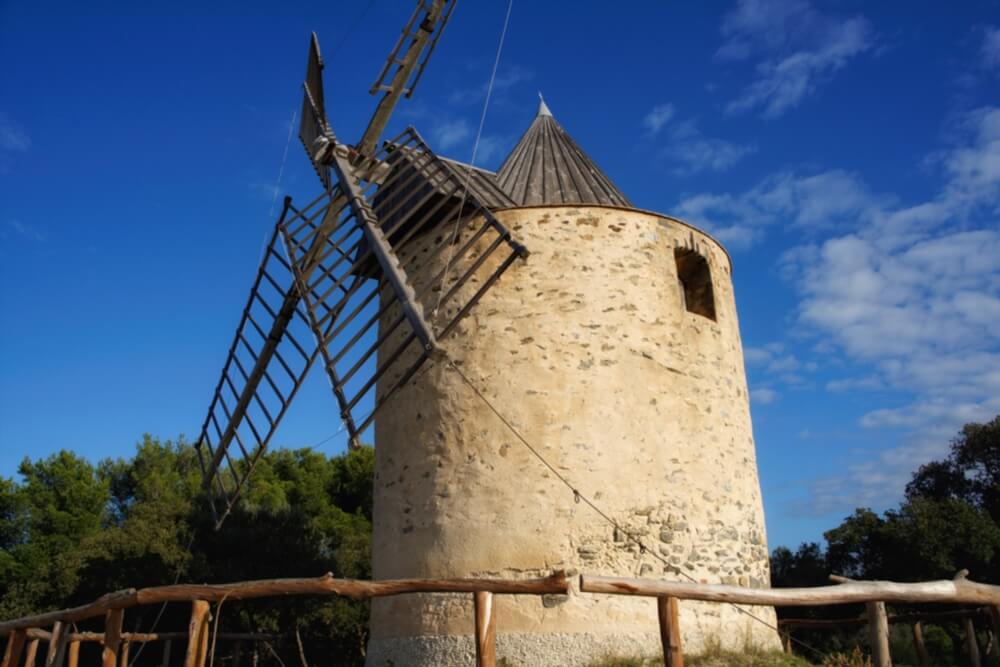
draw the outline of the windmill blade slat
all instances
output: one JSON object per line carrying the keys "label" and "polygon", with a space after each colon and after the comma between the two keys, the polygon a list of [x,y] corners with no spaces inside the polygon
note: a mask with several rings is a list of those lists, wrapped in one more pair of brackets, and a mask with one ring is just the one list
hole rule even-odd
{"label": "windmill blade slat", "polygon": [[[277,250],[282,244],[279,220],[258,271],[239,323],[197,443],[202,466],[206,489],[214,486],[223,507],[212,506],[219,524],[230,511],[256,462],[266,449],[293,398],[318,355],[311,333],[307,344],[291,329],[295,326],[309,332],[308,326],[303,324],[304,315],[290,265]],[[268,370],[279,366],[287,377],[277,381]],[[241,457],[235,462],[229,452],[234,442]]]}

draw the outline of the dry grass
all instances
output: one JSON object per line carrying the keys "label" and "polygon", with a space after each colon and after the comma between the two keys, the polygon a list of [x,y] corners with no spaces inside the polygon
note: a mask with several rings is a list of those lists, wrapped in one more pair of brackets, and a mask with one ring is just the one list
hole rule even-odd
{"label": "dry grass", "polygon": [[870,657],[864,654],[856,647],[851,653],[838,653],[825,657],[820,667],[872,667],[873,663]]}
{"label": "dry grass", "polygon": [[765,649],[753,643],[752,639],[747,636],[741,649],[724,648],[721,642],[716,638],[708,638],[701,652],[690,656],[685,656],[685,664],[691,667],[811,667],[811,663],[798,656],[773,649]]}
{"label": "dry grass", "polygon": [[[742,650],[727,650],[714,646],[699,654],[685,656],[685,666],[690,667],[814,667],[815,663],[811,663],[801,657],[774,650],[767,651],[758,649]],[[856,649],[851,653],[837,653],[824,658],[819,667],[872,667],[871,659]],[[651,667],[663,665],[663,658],[607,657],[590,664],[588,667]]]}

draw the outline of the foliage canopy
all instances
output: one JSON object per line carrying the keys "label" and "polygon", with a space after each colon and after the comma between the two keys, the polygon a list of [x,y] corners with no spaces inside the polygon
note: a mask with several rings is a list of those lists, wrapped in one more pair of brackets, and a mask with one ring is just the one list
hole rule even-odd
{"label": "foliage canopy", "polygon": [[[161,585],[175,580],[217,582],[279,577],[311,577],[330,572],[339,577],[370,578],[373,451],[366,447],[333,458],[308,449],[270,451],[260,460],[250,487],[220,531],[214,531],[211,514],[202,499],[200,470],[193,447],[183,441],[165,441],[146,435],[131,459],[106,460],[94,465],[66,450],[35,462],[25,458],[19,468],[20,480],[0,479],[0,618],[10,618],[85,603],[107,592],[124,588]],[[220,630],[274,633],[280,637],[272,644],[278,654],[298,662],[294,633],[297,628],[314,662],[327,662],[331,655],[339,655],[338,664],[361,663],[367,632],[367,604],[336,598],[227,602],[220,614]],[[183,605],[169,605],[157,629],[178,630],[186,627],[189,610]],[[126,629],[148,631],[158,609],[140,608],[126,615]],[[148,656],[151,665],[160,657],[151,649]],[[266,664],[270,652],[262,649],[261,662]]]}

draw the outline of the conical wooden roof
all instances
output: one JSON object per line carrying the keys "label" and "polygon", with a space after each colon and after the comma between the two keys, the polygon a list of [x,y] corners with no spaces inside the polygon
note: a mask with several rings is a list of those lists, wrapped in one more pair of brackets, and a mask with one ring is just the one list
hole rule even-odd
{"label": "conical wooden roof", "polygon": [[631,207],[631,203],[556,121],[544,101],[541,101],[536,117],[497,173],[497,185],[519,205],[570,204],[593,204]]}

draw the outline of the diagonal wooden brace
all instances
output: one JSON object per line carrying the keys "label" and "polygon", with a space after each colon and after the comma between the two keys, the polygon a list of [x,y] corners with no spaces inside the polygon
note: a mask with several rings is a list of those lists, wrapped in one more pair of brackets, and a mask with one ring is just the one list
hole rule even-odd
{"label": "diagonal wooden brace", "polygon": [[342,192],[346,197],[369,244],[386,277],[394,291],[413,330],[424,349],[429,352],[437,349],[437,342],[431,328],[424,317],[423,310],[385,235],[377,224],[377,219],[363,195],[355,176],[355,172],[343,151],[336,151],[332,165],[337,174]]}

